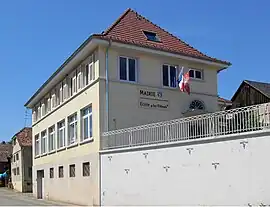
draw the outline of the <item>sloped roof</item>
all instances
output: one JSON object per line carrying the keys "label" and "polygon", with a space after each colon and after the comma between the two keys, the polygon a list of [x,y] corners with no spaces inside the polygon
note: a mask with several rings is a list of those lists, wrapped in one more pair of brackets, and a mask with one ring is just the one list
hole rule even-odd
{"label": "sloped roof", "polygon": [[221,102],[228,104],[232,104],[232,101],[221,97],[218,97],[218,101]]}
{"label": "sloped roof", "polygon": [[263,94],[269,98],[270,98],[270,83],[259,82],[255,81],[246,80],[243,82],[245,82],[251,86],[252,86]]}
{"label": "sloped roof", "polygon": [[32,146],[32,128],[28,127],[26,127],[24,128],[16,134],[14,135],[13,139],[15,139],[16,138],[20,146]]}
{"label": "sloped roof", "polygon": [[242,85],[246,84],[250,86],[264,95],[269,98],[270,98],[270,83],[261,82],[248,80],[244,80],[240,85],[234,95],[232,96],[231,101],[234,101],[237,96],[237,95],[240,91],[240,89],[244,86]]}
{"label": "sloped roof", "polygon": [[[131,9],[128,9],[125,13],[118,18],[106,31],[101,34],[94,35],[104,39],[109,39],[120,42],[128,44],[136,45],[141,47],[145,47],[178,54],[215,62],[224,64],[229,66],[231,63],[226,61],[220,60],[206,55],[186,43],[175,36],[166,31]],[[149,41],[145,35],[143,31],[147,31],[156,33],[160,40],[160,42]]]}
{"label": "sloped roof", "polygon": [[12,153],[12,145],[8,143],[4,144],[0,144],[0,162],[8,162],[8,158]]}

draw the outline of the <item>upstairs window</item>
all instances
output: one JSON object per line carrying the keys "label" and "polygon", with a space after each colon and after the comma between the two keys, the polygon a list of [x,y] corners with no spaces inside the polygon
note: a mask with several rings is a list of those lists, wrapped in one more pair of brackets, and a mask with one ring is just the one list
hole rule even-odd
{"label": "upstairs window", "polygon": [[38,134],[36,135],[35,136],[35,156],[39,155],[40,153],[40,143],[39,134]]}
{"label": "upstairs window", "polygon": [[92,108],[91,106],[86,108],[81,111],[82,119],[82,141],[85,140],[92,138]]}
{"label": "upstairs window", "polygon": [[46,153],[47,149],[46,150],[47,142],[47,135],[46,130],[42,132],[41,133],[41,154],[42,154]]}
{"label": "upstairs window", "polygon": [[195,79],[202,80],[203,78],[203,71],[198,69],[191,69],[190,68],[189,73],[190,78]]}
{"label": "upstairs window", "polygon": [[73,144],[76,142],[77,142],[77,114],[75,114],[71,116],[68,119],[68,145]]}
{"label": "upstairs window", "polygon": [[48,148],[49,152],[54,150],[55,148],[55,126],[53,126],[49,128],[49,133]]}
{"label": "upstairs window", "polygon": [[163,76],[163,86],[165,86],[175,88],[177,84],[176,83],[177,71],[177,67],[175,66],[164,64],[163,67],[163,72],[162,70]]}
{"label": "upstairs window", "polygon": [[132,58],[124,57],[119,57],[119,72],[120,80],[128,81],[132,82],[136,82],[136,70],[137,65],[136,63],[136,59]]}
{"label": "upstairs window", "polygon": [[65,145],[65,120],[64,120],[58,123],[58,130],[57,145],[58,149],[64,147]]}
{"label": "upstairs window", "polygon": [[147,40],[156,42],[160,42],[160,40],[156,33],[147,31],[143,31],[145,36],[146,36]]}

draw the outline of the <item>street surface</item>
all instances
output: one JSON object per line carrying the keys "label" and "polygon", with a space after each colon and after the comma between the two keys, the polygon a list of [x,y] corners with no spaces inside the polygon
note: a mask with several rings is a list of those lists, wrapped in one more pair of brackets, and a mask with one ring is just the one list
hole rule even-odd
{"label": "street surface", "polygon": [[25,194],[14,192],[8,189],[4,188],[0,188],[0,206],[67,206],[71,204],[65,204],[58,202],[43,200],[39,200],[35,198],[30,194]]}

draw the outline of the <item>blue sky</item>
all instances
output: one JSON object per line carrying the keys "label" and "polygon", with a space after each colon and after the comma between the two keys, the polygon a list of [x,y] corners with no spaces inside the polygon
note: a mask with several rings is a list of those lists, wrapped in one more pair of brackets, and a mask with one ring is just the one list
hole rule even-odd
{"label": "blue sky", "polygon": [[[219,74],[218,83],[219,95],[230,99],[242,80],[247,79],[269,82],[269,68],[267,62],[270,54],[268,51],[270,44],[269,10],[270,6],[270,1],[266,0],[255,1],[251,0],[173,0],[147,0],[126,1],[122,0],[107,1],[73,0],[49,0],[45,1],[29,0],[11,0],[9,1],[1,1],[0,8],[0,63],[2,79],[0,83],[1,91],[1,100],[0,105],[2,117],[0,121],[0,140],[8,140],[19,130],[24,126],[25,111],[24,104],[30,97],[66,59],[90,34],[102,32],[129,7],[203,52],[214,57],[230,61],[233,65],[227,70]],[[30,119],[26,124],[30,125]]]}

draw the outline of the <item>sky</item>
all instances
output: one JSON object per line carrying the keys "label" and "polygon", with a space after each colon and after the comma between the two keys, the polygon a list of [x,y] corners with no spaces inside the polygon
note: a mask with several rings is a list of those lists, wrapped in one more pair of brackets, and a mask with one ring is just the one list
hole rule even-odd
{"label": "sky", "polygon": [[1,112],[0,127],[0,140],[10,140],[13,135],[26,125],[30,125],[30,113],[25,124],[25,103],[34,93],[75,50],[83,41],[93,33],[99,33],[103,31],[115,21],[127,8],[131,8],[176,36],[208,55],[231,62],[232,66],[218,75],[218,91],[220,96],[230,99],[242,81],[246,79],[269,82],[270,71],[267,64],[269,56],[270,36],[270,0],[264,0],[257,1],[251,0],[162,0],[138,0],[134,1],[120,0],[107,1],[79,0],[48,0],[44,1],[30,0],[11,0],[7,1],[0,1],[0,65],[2,78],[0,82],[1,92],[0,108]]}

